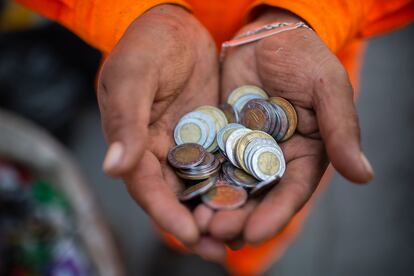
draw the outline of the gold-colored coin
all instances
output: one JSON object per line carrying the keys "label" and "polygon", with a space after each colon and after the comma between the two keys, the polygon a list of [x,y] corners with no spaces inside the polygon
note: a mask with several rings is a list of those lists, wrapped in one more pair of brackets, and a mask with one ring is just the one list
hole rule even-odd
{"label": "gold-colored coin", "polygon": [[255,139],[260,138],[271,139],[275,139],[270,135],[262,131],[254,130],[251,132],[247,133],[241,137],[236,146],[236,158],[243,170],[248,171],[249,171],[244,161],[244,155],[246,148],[249,143]]}
{"label": "gold-colored coin", "polygon": [[281,141],[285,141],[289,139],[294,133],[296,129],[298,121],[297,114],[295,109],[291,103],[287,100],[281,97],[273,97],[269,98],[270,102],[274,103],[281,107],[285,113],[288,119],[288,124],[289,124],[287,132],[281,140]]}
{"label": "gold-colored coin", "polygon": [[276,174],[279,170],[280,166],[280,163],[278,158],[274,153],[270,152],[264,152],[258,156],[258,167],[259,169],[263,174],[271,176]]}
{"label": "gold-colored coin", "polygon": [[260,95],[264,99],[268,99],[268,96],[265,91],[260,88],[256,86],[250,85],[243,85],[245,86],[241,86],[232,91],[228,98],[227,103],[233,106],[236,101],[241,97],[248,94],[253,94]]}

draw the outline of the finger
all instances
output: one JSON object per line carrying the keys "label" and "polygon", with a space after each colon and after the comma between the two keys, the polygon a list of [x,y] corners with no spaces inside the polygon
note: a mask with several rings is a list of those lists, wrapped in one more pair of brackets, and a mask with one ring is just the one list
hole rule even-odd
{"label": "finger", "polygon": [[327,165],[322,155],[306,155],[301,157],[294,159],[288,163],[286,171],[280,182],[269,192],[255,209],[248,219],[244,233],[245,240],[250,243],[259,243],[269,239],[279,232],[302,207],[309,199],[317,186]]}
{"label": "finger", "polygon": [[315,88],[315,95],[314,104],[320,129],[321,135],[326,145],[328,155],[333,165],[343,176],[356,183],[365,183],[372,179],[373,175],[373,170],[367,159],[361,150],[360,145],[360,133],[357,114],[353,100],[353,94],[352,87],[344,70],[334,66],[329,70],[329,63],[327,67],[328,72],[327,77],[320,77],[317,81]]}
{"label": "finger", "polygon": [[198,227],[200,232],[203,233],[207,233],[208,227],[209,224],[213,216],[214,212],[214,211],[209,208],[205,205],[203,204],[199,204],[195,209],[193,212],[194,218]]}
{"label": "finger", "polygon": [[151,107],[156,87],[155,79],[150,73],[152,68],[143,62],[138,61],[131,65],[129,63],[119,65],[120,61],[115,61],[108,60],[104,65],[100,75],[98,89],[98,101],[101,113],[103,129],[109,145],[103,166],[104,171],[109,175],[118,176],[134,168],[137,163],[142,156],[146,143]]}
{"label": "finger", "polygon": [[216,212],[213,216],[209,225],[209,232],[214,238],[225,241],[229,241],[234,239],[238,237],[242,232],[245,225],[247,219],[250,214],[254,209],[257,204],[257,200],[249,200],[243,207],[238,209],[232,210],[224,210]]}
{"label": "finger", "polygon": [[193,251],[201,257],[206,260],[214,262],[221,263],[223,262],[225,257],[226,257],[226,251],[225,247],[223,243],[216,240],[211,237],[207,236],[204,236],[200,238],[200,239],[192,248]]}
{"label": "finger", "polygon": [[149,151],[145,151],[142,159],[139,163],[136,170],[129,174],[125,177],[128,189],[132,196],[137,202],[157,224],[168,232],[172,234],[185,244],[193,244],[199,239],[199,231],[191,213],[184,205],[180,204],[172,188],[164,179],[160,164],[157,158]]}

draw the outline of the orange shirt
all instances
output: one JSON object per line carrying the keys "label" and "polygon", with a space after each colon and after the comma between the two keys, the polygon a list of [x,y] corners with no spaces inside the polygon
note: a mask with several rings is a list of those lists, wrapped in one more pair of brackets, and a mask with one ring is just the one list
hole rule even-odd
{"label": "orange shirt", "polygon": [[407,23],[414,18],[414,1],[406,0],[320,0],[316,1],[308,0],[16,0],[28,7],[64,25],[90,44],[106,53],[110,52],[131,22],[138,16],[150,8],[162,3],[173,3],[187,7],[209,30],[218,43],[231,38],[244,22],[253,8],[259,5],[265,4],[286,9],[298,15],[308,22],[331,49],[336,53],[355,38],[362,38],[388,31]]}

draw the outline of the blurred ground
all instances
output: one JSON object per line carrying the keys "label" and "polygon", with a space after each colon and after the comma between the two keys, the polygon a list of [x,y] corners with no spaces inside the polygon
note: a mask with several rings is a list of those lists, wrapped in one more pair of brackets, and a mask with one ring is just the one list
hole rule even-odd
{"label": "blurred ground", "polygon": [[[358,105],[361,122],[363,146],[376,171],[376,178],[370,185],[361,187],[351,184],[336,174],[331,184],[318,200],[300,237],[267,275],[414,275],[414,187],[413,148],[414,134],[414,92],[414,24],[403,30],[372,40],[369,45],[363,70],[361,93]],[[155,235],[146,216],[129,197],[121,182],[109,179],[102,174],[100,166],[105,150],[105,144],[100,131],[98,110],[87,109],[79,116],[70,145],[76,157],[89,178],[112,225],[125,258],[130,275],[195,275],[226,275],[217,265],[208,264],[196,257],[182,256],[171,251],[162,246]]]}
{"label": "blurred ground", "polygon": [[[319,197],[300,237],[276,265],[266,275],[414,275],[414,209],[411,205],[414,200],[414,171],[412,163],[414,152],[414,127],[413,91],[414,83],[414,24],[403,30],[371,41],[368,47],[362,80],[361,95],[358,105],[361,122],[363,146],[376,171],[376,178],[370,185],[361,187],[349,183],[337,175],[324,193]],[[78,91],[87,91],[89,99],[93,93],[91,87],[82,82],[71,81],[62,76],[77,78],[81,69],[90,74],[94,67],[87,67],[81,58],[76,59],[77,49],[64,42],[66,36],[60,37],[52,27],[52,34],[41,32],[23,39],[19,36],[17,40],[21,46],[12,54],[6,51],[16,45],[8,42],[14,37],[1,37],[0,44],[0,102],[7,103],[9,108],[29,117],[37,113],[37,123],[43,123],[62,140],[66,141],[87,176],[110,223],[125,259],[129,275],[195,275],[227,275],[219,266],[207,263],[194,256],[183,256],[164,247],[155,234],[146,215],[140,210],[129,196],[121,182],[105,177],[100,170],[106,147],[100,127],[99,114],[95,104],[84,100]],[[71,66],[55,65],[52,75],[42,70],[49,67],[49,56],[58,56],[62,53],[69,57]],[[42,35],[55,38],[59,51],[45,54],[41,39]],[[54,99],[64,105],[61,109],[46,110],[45,99],[52,101],[51,95],[55,95]],[[6,70],[17,71],[22,82],[17,83],[9,78]],[[28,82],[37,78],[39,89],[30,89]],[[96,52],[85,52],[84,56],[89,56],[97,62]],[[59,112],[65,119],[64,123],[57,123]],[[37,59],[40,53],[46,58]],[[29,52],[27,43],[32,43]],[[37,101],[30,100],[28,94]],[[62,103],[66,96],[69,100]]]}

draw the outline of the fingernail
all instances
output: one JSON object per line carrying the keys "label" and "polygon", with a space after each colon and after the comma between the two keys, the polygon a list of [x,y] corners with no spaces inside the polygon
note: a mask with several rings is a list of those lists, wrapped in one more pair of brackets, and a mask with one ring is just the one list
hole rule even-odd
{"label": "fingernail", "polygon": [[107,173],[109,174],[113,172],[120,165],[124,152],[124,147],[121,142],[115,142],[110,145],[103,163],[103,170]]}
{"label": "fingernail", "polygon": [[365,153],[361,153],[361,159],[364,165],[366,170],[368,171],[371,176],[373,176],[374,172],[373,173],[373,169],[370,163],[364,154]]}

